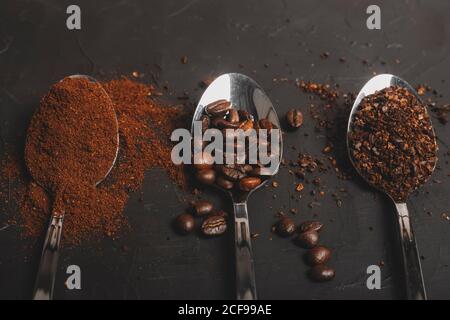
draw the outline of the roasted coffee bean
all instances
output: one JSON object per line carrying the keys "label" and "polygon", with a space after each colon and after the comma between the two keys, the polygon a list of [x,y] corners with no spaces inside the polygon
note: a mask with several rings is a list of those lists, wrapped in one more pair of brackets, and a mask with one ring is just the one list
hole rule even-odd
{"label": "roasted coffee bean", "polygon": [[239,186],[242,191],[250,191],[254,189],[260,185],[262,181],[259,177],[244,177],[246,178],[242,178],[239,182]]}
{"label": "roasted coffee bean", "polygon": [[211,202],[204,200],[198,200],[192,202],[192,206],[196,215],[199,216],[206,215],[211,213],[213,209],[213,205]]}
{"label": "roasted coffee bean", "polygon": [[315,281],[322,282],[332,280],[335,276],[335,270],[332,268],[325,265],[315,265],[310,271],[310,277]]}
{"label": "roasted coffee bean", "polygon": [[327,248],[323,246],[318,246],[309,250],[308,254],[307,255],[307,260],[310,265],[318,265],[326,263],[330,258],[331,254],[331,251]]}
{"label": "roasted coffee bean", "polygon": [[214,117],[211,122],[212,126],[213,126],[219,129],[235,129],[239,128],[239,123],[237,123],[231,122],[221,117]]}
{"label": "roasted coffee bean", "polygon": [[210,119],[207,115],[203,115],[200,119],[200,120],[202,124],[202,132],[204,133],[210,126]]}
{"label": "roasted coffee bean", "polygon": [[241,130],[246,131],[254,128],[254,124],[252,120],[246,120],[242,122],[239,125],[239,129],[243,129]]}
{"label": "roasted coffee bean", "polygon": [[197,180],[204,184],[210,185],[214,183],[215,182],[216,174],[214,170],[212,169],[203,169],[198,171],[197,170],[196,176]]}
{"label": "roasted coffee bean", "polygon": [[300,226],[300,232],[304,232],[313,231],[319,232],[323,228],[323,224],[321,222],[317,221],[304,221]]}
{"label": "roasted coffee bean", "polygon": [[246,177],[246,172],[243,166],[241,165],[223,165],[221,168],[222,173],[224,177],[232,181],[236,181]]}
{"label": "roasted coffee bean", "polygon": [[184,213],[184,214],[179,215],[175,220],[175,226],[177,231],[182,234],[187,234],[193,231],[195,227],[195,221],[192,215]]}
{"label": "roasted coffee bean", "polygon": [[224,116],[232,107],[230,102],[226,100],[220,100],[213,102],[206,106],[205,108],[205,112],[209,115],[214,117],[219,116]]}
{"label": "roasted coffee bean", "polygon": [[302,125],[303,121],[303,117],[302,113],[298,110],[294,109],[290,109],[292,110],[289,110],[286,116],[287,121],[289,125],[293,128],[298,128]]}
{"label": "roasted coffee bean", "polygon": [[194,158],[194,167],[199,170],[208,169],[214,168],[213,167],[214,159],[211,154],[206,152],[202,152],[202,154],[198,157],[199,159]]}
{"label": "roasted coffee bean", "polygon": [[201,227],[203,234],[209,236],[217,236],[222,234],[226,231],[227,227],[226,218],[222,215],[214,215],[205,219]]}
{"label": "roasted coffee bean", "polygon": [[218,176],[216,180],[216,184],[220,187],[226,190],[230,190],[234,187],[234,183],[232,181],[228,180],[221,176]]}
{"label": "roasted coffee bean", "polygon": [[270,121],[266,118],[264,118],[259,120],[259,127],[262,129],[266,129],[269,134],[271,130],[272,130],[274,126],[271,121]]}
{"label": "roasted coffee bean", "polygon": [[245,110],[239,110],[238,113],[240,117],[240,120],[253,120],[253,116],[247,111]]}
{"label": "roasted coffee bean", "polygon": [[227,120],[232,123],[239,123],[240,119],[239,114],[237,110],[233,108],[234,109],[231,109],[227,115]]}
{"label": "roasted coffee bean", "polygon": [[304,248],[309,249],[313,248],[318,245],[319,239],[319,234],[315,231],[308,231],[300,233],[296,240],[296,243],[300,246]]}
{"label": "roasted coffee bean", "polygon": [[278,222],[276,226],[276,230],[279,235],[283,237],[287,237],[291,235],[295,232],[296,227],[294,222],[291,218],[287,217],[282,217]]}

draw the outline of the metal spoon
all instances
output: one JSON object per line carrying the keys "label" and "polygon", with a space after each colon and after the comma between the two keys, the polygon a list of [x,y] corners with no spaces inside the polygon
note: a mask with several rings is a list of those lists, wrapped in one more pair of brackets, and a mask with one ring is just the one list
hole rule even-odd
{"label": "metal spoon", "polygon": [[[280,123],[277,114],[270,100],[258,84],[250,78],[244,75],[236,73],[230,73],[221,75],[211,83],[202,96],[195,111],[193,118],[191,133],[193,134],[194,122],[199,120],[203,113],[204,107],[213,102],[223,99],[230,101],[235,108],[239,110],[245,110],[253,116],[255,121],[264,118],[268,119],[280,129]],[[249,192],[241,192],[237,193],[228,191],[233,203],[234,211],[235,233],[236,259],[236,287],[238,300],[252,300],[257,299],[257,295],[255,281],[254,264],[249,227],[249,223],[247,207],[247,202],[249,195],[268,181],[267,178],[261,185]],[[280,134],[280,143],[278,165],[269,173],[274,176],[278,171],[282,156],[282,143]]]}
{"label": "metal spoon", "polygon": [[[426,300],[427,298],[418,249],[417,246],[406,203],[399,203],[395,201],[393,195],[388,195],[394,203],[397,211],[399,224],[402,250],[406,283],[406,290],[408,299],[421,300]],[[417,92],[404,80],[396,76],[388,74],[382,74],[374,77],[365,84],[358,95],[353,105],[350,116],[347,129],[347,146],[349,157],[354,167],[358,171],[353,161],[350,150],[349,134],[351,131],[354,115],[357,110],[359,105],[363,99],[367,96],[391,86],[397,86],[405,88],[415,95],[420,102],[421,100]],[[436,148],[438,147],[435,139]],[[387,191],[379,190],[385,193]],[[365,177],[359,172],[363,178]],[[433,135],[435,135],[433,130]]]}
{"label": "metal spoon", "polygon": [[[50,221],[45,240],[35,284],[33,296],[33,300],[48,300],[52,299],[58,259],[59,255],[60,241],[62,233],[64,214],[58,212],[52,211],[52,215]],[[119,135],[117,118],[115,118],[115,125],[117,133],[117,142],[115,158],[101,180],[97,181],[96,186],[105,179],[113,167],[118,154],[119,144]],[[99,89],[104,91],[103,87],[92,77],[84,75],[72,75],[67,78],[85,78],[94,83],[98,83]],[[41,181],[34,179],[37,184],[38,184],[48,191],[49,191]],[[105,90],[105,95],[110,99]],[[30,169],[31,164],[27,164]],[[28,171],[33,172],[33,169]]]}

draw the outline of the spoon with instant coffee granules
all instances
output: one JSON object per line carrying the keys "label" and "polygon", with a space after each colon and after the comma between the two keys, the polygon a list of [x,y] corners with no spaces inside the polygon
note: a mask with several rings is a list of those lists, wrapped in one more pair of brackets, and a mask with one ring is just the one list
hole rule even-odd
{"label": "spoon with instant coffee granules", "polygon": [[359,174],[370,184],[385,193],[394,201],[398,216],[406,285],[406,291],[408,299],[427,300],[419,254],[406,203],[408,196],[428,180],[435,168],[437,160],[437,145],[435,135],[430,118],[425,105],[415,90],[405,81],[395,76],[387,74],[383,74],[374,77],[366,83],[358,95],[353,105],[350,116],[347,133],[347,145],[350,159]]}
{"label": "spoon with instant coffee granules", "polygon": [[[194,137],[194,154],[204,148],[203,141],[195,141],[198,131],[202,132],[207,129],[220,130],[225,137],[226,141],[222,148],[223,155],[226,159],[224,164],[202,162],[194,164],[197,170],[196,178],[201,182],[227,191],[233,201],[234,215],[236,259],[236,282],[237,300],[251,300],[257,298],[253,255],[251,245],[251,237],[249,229],[249,221],[247,209],[247,201],[250,194],[264,185],[268,179],[277,173],[281,162],[283,149],[278,116],[270,100],[259,85],[247,76],[235,73],[221,75],[213,81],[203,94],[194,113],[191,132]],[[235,129],[241,129],[241,132],[256,133],[256,139],[249,138],[246,153],[251,154],[250,149],[257,147],[258,152],[267,146],[273,163],[268,167],[262,163],[240,164],[233,154],[240,148],[245,148],[233,132]],[[225,229],[223,225],[216,224],[211,226],[212,231],[219,233]],[[228,136],[236,142],[231,142],[233,165],[228,162],[230,142]],[[202,124],[199,128],[195,126],[196,121]],[[270,142],[264,138],[266,133],[270,138]]]}
{"label": "spoon with instant coffee granules", "polygon": [[31,120],[27,133],[25,148],[25,161],[28,169],[34,181],[54,196],[51,217],[44,244],[35,286],[33,298],[37,300],[47,300],[52,298],[64,218],[65,212],[64,208],[66,204],[80,202],[82,191],[88,188],[95,188],[110,172],[117,157],[119,145],[118,123],[112,101],[101,85],[91,77],[83,75],[72,75],[53,85],[41,101],[39,107]]}

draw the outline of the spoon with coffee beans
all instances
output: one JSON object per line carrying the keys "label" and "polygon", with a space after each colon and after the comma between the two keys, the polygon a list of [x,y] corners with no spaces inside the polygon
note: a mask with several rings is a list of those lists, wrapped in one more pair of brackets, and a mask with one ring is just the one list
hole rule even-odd
{"label": "spoon with coffee beans", "polygon": [[395,204],[398,217],[406,283],[406,291],[408,299],[427,300],[419,254],[406,203],[408,196],[427,181],[433,172],[437,162],[437,145],[434,130],[426,106],[421,100],[418,94],[407,82],[400,78],[389,74],[382,74],[374,77],[365,84],[358,95],[353,105],[348,123],[347,138],[347,144],[349,156],[358,173],[371,185],[388,195]]}
{"label": "spoon with coffee beans", "polygon": [[[233,202],[234,214],[236,257],[236,272],[237,300],[251,300],[257,298],[255,281],[254,264],[249,227],[249,221],[247,209],[247,201],[250,194],[264,185],[268,179],[277,173],[282,157],[282,143],[279,118],[270,100],[258,84],[247,76],[235,73],[223,74],[210,84],[202,96],[194,113],[191,132],[193,137],[194,147],[194,167],[197,180],[206,185],[217,187],[229,193]],[[221,142],[217,143],[216,134],[223,138]],[[210,139],[206,137],[216,136]],[[221,225],[217,225],[218,231]]]}
{"label": "spoon with coffee beans", "polygon": [[39,107],[33,116],[27,132],[24,156],[27,167],[34,181],[51,194],[53,199],[51,215],[42,253],[33,296],[34,300],[48,300],[52,298],[64,218],[65,214],[65,204],[73,199],[67,195],[79,194],[99,184],[110,172],[117,157],[119,145],[118,124],[113,104],[109,96],[100,84],[91,77],[83,75],[73,75],[63,79],[52,86],[47,94],[41,101]]}

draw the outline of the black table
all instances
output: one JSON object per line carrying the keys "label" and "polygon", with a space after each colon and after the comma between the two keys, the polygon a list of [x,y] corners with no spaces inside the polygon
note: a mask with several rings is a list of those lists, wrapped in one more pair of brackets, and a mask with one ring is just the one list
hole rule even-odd
{"label": "black table", "polygon": [[[378,1],[382,15],[382,30],[366,29],[366,9],[371,1],[329,1],[201,1],[197,0],[169,1],[39,1],[9,0],[0,2],[0,132],[2,143],[8,142],[20,146],[26,127],[40,97],[52,83],[67,75],[81,73],[107,78],[139,71],[146,74],[142,81],[150,82],[155,74],[175,92],[189,91],[192,102],[196,102],[202,92],[198,85],[200,80],[228,72],[240,72],[250,75],[266,90],[281,115],[294,106],[305,112],[305,124],[300,130],[286,135],[286,159],[295,159],[299,151],[320,155],[326,141],[322,133],[317,133],[307,111],[308,99],[293,83],[272,80],[282,78],[311,80],[323,83],[339,83],[342,91],[357,91],[376,72],[397,74],[413,84],[427,83],[444,95],[437,103],[445,103],[448,90],[450,19],[450,3],[444,0],[424,1]],[[259,297],[265,299],[403,299],[402,268],[393,208],[385,197],[357,181],[341,181],[331,174],[325,177],[329,191],[344,187],[349,191],[340,209],[328,194],[320,207],[309,209],[308,192],[299,203],[290,199],[295,180],[284,168],[276,179],[280,187],[263,189],[251,197],[249,206],[252,231],[261,235],[253,241]],[[105,240],[99,245],[86,244],[63,252],[60,262],[55,295],[57,299],[93,298],[142,299],[233,299],[234,293],[233,234],[214,239],[177,236],[170,227],[171,220],[185,209],[185,204],[177,199],[190,196],[175,187],[162,171],[154,170],[148,173],[143,189],[143,202],[136,193],[131,198],[125,211],[133,230],[121,243]],[[433,119],[440,146],[439,170],[434,173],[434,179],[410,198],[409,205],[423,262],[424,275],[430,299],[450,298],[450,223],[440,216],[449,210],[448,148],[450,128]],[[285,239],[271,236],[270,228],[278,211],[288,212],[290,208],[298,208],[297,221],[309,219],[315,214],[327,224],[320,240],[334,250],[332,263],[337,271],[336,280],[323,284],[312,283],[306,276],[307,267],[302,259],[303,251]],[[0,231],[0,298],[30,298],[40,250],[39,245],[31,253],[18,238],[18,227],[10,227]],[[76,2],[82,8],[82,31],[68,31],[65,25],[66,7]],[[384,261],[381,290],[368,290],[366,286],[366,267]],[[72,264],[80,265],[82,272],[82,290],[69,291],[64,286],[66,267]],[[230,212],[230,206],[226,196],[209,190],[204,196]],[[188,56],[188,64],[179,63],[182,56]],[[331,53],[327,60],[319,57],[324,52]]]}

